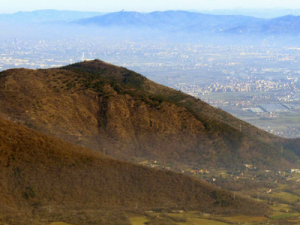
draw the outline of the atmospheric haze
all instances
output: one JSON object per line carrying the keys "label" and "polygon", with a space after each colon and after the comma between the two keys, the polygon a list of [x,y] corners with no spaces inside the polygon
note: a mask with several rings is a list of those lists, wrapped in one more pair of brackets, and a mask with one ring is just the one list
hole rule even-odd
{"label": "atmospheric haze", "polygon": [[145,12],[171,10],[204,10],[227,9],[250,8],[266,8],[270,9],[279,8],[284,8],[295,9],[300,8],[300,3],[296,0],[266,0],[262,1],[256,0],[191,0],[184,1],[178,0],[155,0],[151,1],[131,0],[124,1],[122,0],[107,1],[103,0],[98,1],[96,0],[78,1],[66,0],[62,1],[56,0],[50,1],[42,0],[3,0],[1,3],[1,9],[0,13],[12,13],[20,11],[30,11],[44,9],[70,10],[83,11],[88,11],[111,12],[119,11],[124,9],[128,11],[140,11]]}

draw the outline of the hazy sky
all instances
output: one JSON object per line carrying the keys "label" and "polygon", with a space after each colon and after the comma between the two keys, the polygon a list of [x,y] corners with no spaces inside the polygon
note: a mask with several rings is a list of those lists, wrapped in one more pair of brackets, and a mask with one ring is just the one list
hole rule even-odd
{"label": "hazy sky", "polygon": [[19,11],[31,11],[41,9],[51,9],[68,10],[89,11],[108,12],[119,11],[123,9],[127,11],[148,11],[165,10],[180,9],[185,10],[194,9],[198,10],[213,9],[251,8],[300,8],[300,0],[1,0],[0,13],[11,13]]}

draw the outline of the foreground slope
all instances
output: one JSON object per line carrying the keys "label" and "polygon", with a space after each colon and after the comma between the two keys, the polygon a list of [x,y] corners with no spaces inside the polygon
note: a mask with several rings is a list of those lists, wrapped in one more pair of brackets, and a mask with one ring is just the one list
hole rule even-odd
{"label": "foreground slope", "polygon": [[[147,210],[155,208],[174,209],[195,209],[203,212],[248,214],[253,215],[262,215],[268,211],[267,206],[258,202],[240,197],[233,198],[233,194],[229,192],[190,177],[172,172],[151,169],[125,162],[114,160],[88,150],[31,130],[0,118],[0,215],[8,214],[15,215],[21,213],[30,217],[41,217],[45,219],[54,218],[77,224],[82,215],[74,213],[74,210],[100,210],[104,214],[127,210]],[[66,217],[71,209],[73,212],[72,216]]]}
{"label": "foreground slope", "polygon": [[[16,122],[46,133],[108,154],[116,158],[136,161],[142,159],[152,159],[167,162],[180,163],[203,167],[234,167],[247,163],[251,163],[262,168],[289,168],[294,166],[298,159],[295,153],[299,149],[297,144],[291,144],[289,140],[283,139],[267,133],[242,121],[219,109],[212,107],[198,99],[155,83],[132,71],[105,63],[99,60],[75,64],[57,69],[35,70],[17,69],[0,72],[0,112],[3,116]],[[283,145],[284,152],[280,151]]]}

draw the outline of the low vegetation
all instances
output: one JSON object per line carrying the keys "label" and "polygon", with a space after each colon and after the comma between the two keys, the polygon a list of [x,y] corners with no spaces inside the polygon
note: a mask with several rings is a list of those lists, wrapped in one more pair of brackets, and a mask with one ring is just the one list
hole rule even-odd
{"label": "low vegetation", "polygon": [[[130,210],[140,212],[151,210],[166,212],[174,210],[195,210],[210,213],[232,215],[240,214],[257,215],[262,215],[268,212],[268,206],[242,197],[233,198],[232,193],[187,176],[173,172],[152,169],[126,162],[119,161],[108,158],[100,154],[42,134],[8,121],[0,119],[0,182],[1,216],[0,221],[15,224],[20,220],[31,224],[54,221],[64,222],[74,224],[130,224],[125,213]],[[164,216],[165,220],[180,221],[172,216]],[[153,219],[153,224],[159,222]]]}

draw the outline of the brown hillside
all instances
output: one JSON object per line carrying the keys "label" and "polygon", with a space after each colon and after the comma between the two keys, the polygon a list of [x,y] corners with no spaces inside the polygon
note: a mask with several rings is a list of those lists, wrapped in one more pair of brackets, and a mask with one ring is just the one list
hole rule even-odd
{"label": "brown hillside", "polygon": [[[24,213],[32,217],[45,219],[57,218],[66,222],[78,223],[82,215],[73,214],[75,209],[86,210],[88,216],[93,216],[89,210],[100,212],[110,218],[121,219],[114,216],[116,211],[133,210],[147,210],[155,208],[174,209],[193,209],[205,212],[224,213],[235,213],[253,215],[263,215],[269,209],[264,204],[240,197],[233,198],[233,194],[229,192],[184,175],[168,171],[161,171],[111,159],[83,148],[37,132],[5,120],[0,119],[0,223],[4,214]],[[104,224],[126,224],[126,219],[124,223],[114,223],[110,222]],[[69,212],[73,212],[71,217],[65,217]]]}
{"label": "brown hillside", "polygon": [[[0,112],[5,117],[40,131],[102,152],[105,148],[106,153],[118,159],[133,160],[143,158],[182,163],[203,167],[233,167],[247,163],[252,163],[260,167],[287,168],[291,167],[298,159],[294,152],[298,145],[291,145],[289,141],[276,137],[237,119],[221,110],[216,109],[197,99],[177,91],[155,83],[132,71],[105,63],[99,60],[75,64],[58,69],[36,70],[17,69],[0,72]],[[283,155],[280,150],[282,144],[285,149]],[[242,125],[242,133],[238,128]]]}

